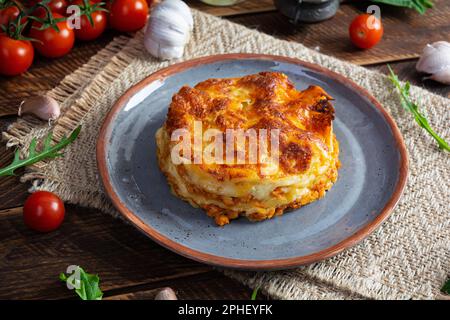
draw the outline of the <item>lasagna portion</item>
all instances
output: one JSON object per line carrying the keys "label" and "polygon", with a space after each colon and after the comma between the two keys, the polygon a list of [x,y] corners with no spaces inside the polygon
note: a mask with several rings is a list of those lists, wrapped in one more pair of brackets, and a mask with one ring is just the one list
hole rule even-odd
{"label": "lasagna portion", "polygon": [[[195,206],[202,208],[220,227],[243,215],[252,221],[259,221],[283,214],[286,209],[297,208],[323,197],[337,179],[339,163],[338,157],[339,149],[333,130],[334,109],[330,102],[331,98],[321,87],[311,86],[299,92],[284,73],[262,72],[237,78],[209,79],[198,84],[193,88],[184,86],[173,96],[165,124],[156,132],[157,154],[159,165],[175,195]],[[207,160],[205,155],[211,155]]]}

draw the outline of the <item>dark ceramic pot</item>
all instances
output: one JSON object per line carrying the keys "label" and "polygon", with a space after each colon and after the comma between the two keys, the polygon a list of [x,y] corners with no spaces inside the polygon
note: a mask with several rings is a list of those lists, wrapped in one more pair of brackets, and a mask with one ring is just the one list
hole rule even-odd
{"label": "dark ceramic pot", "polygon": [[330,18],[334,16],[338,10],[340,1],[338,0],[274,0],[275,5],[278,10],[284,15],[288,17],[292,23],[297,24],[303,22],[309,23],[322,21]]}

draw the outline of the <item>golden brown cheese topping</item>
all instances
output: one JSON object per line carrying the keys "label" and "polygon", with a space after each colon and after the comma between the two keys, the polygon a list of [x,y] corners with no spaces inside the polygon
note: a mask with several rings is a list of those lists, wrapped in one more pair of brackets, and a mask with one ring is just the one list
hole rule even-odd
{"label": "golden brown cheese topping", "polygon": [[[175,129],[184,128],[193,131],[193,124],[195,120],[202,121],[203,129],[215,128],[223,132],[227,129],[280,129],[280,159],[281,169],[278,176],[302,172],[308,169],[312,151],[309,143],[319,143],[323,148],[327,148],[327,144],[330,138],[331,127],[334,116],[334,109],[330,103],[331,97],[321,88],[317,86],[311,86],[303,91],[297,91],[285,74],[273,72],[262,72],[262,73],[231,79],[209,79],[198,84],[193,88],[185,86],[173,97],[169,110],[166,125],[169,136]],[[203,169],[208,171],[220,180],[227,179],[237,173],[244,174],[243,169],[248,169],[259,173],[257,166],[251,164],[230,166],[225,164],[219,165],[204,165]]]}

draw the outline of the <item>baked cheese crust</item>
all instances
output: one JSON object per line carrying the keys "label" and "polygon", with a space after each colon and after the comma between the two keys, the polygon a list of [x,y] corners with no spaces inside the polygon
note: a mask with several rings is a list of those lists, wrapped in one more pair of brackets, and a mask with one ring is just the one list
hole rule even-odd
{"label": "baked cheese crust", "polygon": [[[210,79],[197,84],[194,88],[184,86],[173,96],[165,124],[156,132],[157,154],[160,168],[166,176],[173,193],[196,207],[200,207],[221,226],[240,216],[244,216],[253,221],[259,221],[283,214],[286,209],[299,207],[323,197],[337,179],[339,163],[338,157],[339,149],[333,130],[334,109],[330,102],[332,98],[319,86],[311,86],[303,91],[298,91],[285,74],[274,72],[263,72],[238,78]],[[174,164],[170,155],[179,141],[172,141],[171,136],[177,129],[184,128],[194,135],[194,121],[201,121],[203,130],[214,129],[221,133],[224,140],[226,129],[266,129],[268,133],[275,129],[279,130],[279,156],[278,166],[273,171],[273,163],[247,163],[242,164],[216,163],[194,163],[194,145],[191,154],[191,163]],[[269,166],[272,170],[270,175],[262,171]],[[201,149],[206,147],[207,143],[203,143]],[[248,152],[248,144],[244,148]]]}

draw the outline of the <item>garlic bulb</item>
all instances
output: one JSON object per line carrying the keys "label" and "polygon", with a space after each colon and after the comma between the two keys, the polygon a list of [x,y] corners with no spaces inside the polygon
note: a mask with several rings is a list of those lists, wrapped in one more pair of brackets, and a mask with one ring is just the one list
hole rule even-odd
{"label": "garlic bulb", "polygon": [[416,69],[420,72],[431,74],[431,75],[425,79],[432,79],[439,82],[450,85],[450,42],[441,41],[429,44],[424,48],[423,53],[416,66]]}
{"label": "garlic bulb", "polygon": [[193,18],[189,7],[182,0],[164,0],[153,8],[150,16],[144,38],[144,44],[149,53],[158,58],[167,59],[180,58],[183,54],[185,45],[188,43],[193,27]]}

